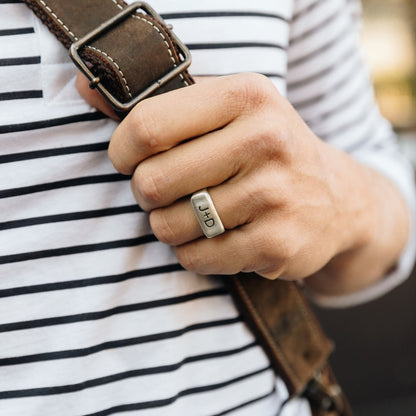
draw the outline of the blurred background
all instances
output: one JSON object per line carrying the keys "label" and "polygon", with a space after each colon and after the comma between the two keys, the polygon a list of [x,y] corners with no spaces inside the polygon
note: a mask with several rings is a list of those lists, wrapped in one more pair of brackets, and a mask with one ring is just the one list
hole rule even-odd
{"label": "blurred background", "polygon": [[[391,121],[406,146],[410,147],[409,151],[414,151],[416,143],[415,137],[416,131],[416,0],[363,0],[363,14],[364,20],[362,30],[362,42],[364,53],[373,77],[377,99],[381,110],[385,117]],[[415,155],[411,153],[412,160],[415,161]]]}
{"label": "blurred background", "polygon": [[[333,367],[351,402],[356,416],[416,416],[416,270],[408,281],[384,297],[365,305],[344,310],[315,309],[327,333],[336,342],[336,351],[332,360]],[[382,113],[393,125],[398,134],[401,145],[416,168],[416,0],[363,0],[363,11],[362,42],[364,53],[372,74],[377,98]]]}

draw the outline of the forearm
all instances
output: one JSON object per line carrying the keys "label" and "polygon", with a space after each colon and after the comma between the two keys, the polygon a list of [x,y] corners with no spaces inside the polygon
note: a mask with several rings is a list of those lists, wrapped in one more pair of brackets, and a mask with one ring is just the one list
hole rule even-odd
{"label": "forearm", "polygon": [[345,198],[343,203],[346,222],[341,225],[347,229],[339,232],[344,235],[345,246],[318,272],[306,279],[307,285],[315,292],[325,295],[339,295],[351,293],[362,289],[380,280],[394,267],[408,240],[409,228],[409,214],[407,205],[402,196],[394,184],[382,174],[354,160],[349,156],[333,148],[333,156],[329,163],[338,172],[334,177],[334,186],[338,186],[340,198]]}

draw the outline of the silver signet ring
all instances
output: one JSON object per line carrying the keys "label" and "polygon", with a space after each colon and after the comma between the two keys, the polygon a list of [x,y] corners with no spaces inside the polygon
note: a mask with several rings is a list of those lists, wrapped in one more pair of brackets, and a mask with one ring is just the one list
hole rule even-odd
{"label": "silver signet ring", "polygon": [[203,189],[193,194],[190,201],[200,226],[201,226],[203,232],[207,238],[212,238],[221,234],[225,232],[225,229],[221,221],[217,211],[207,189]]}

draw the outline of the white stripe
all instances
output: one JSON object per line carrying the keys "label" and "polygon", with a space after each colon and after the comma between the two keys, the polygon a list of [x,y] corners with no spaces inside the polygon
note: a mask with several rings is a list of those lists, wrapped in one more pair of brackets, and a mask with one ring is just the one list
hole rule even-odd
{"label": "white stripe", "polygon": [[0,26],[2,30],[7,29],[15,29],[25,27],[32,27],[34,22],[34,18],[32,12],[28,10],[24,4],[15,4],[12,3],[8,4],[0,4]]}
{"label": "white stripe", "polygon": [[[154,308],[150,310],[140,311],[118,314],[96,321],[88,321],[2,333],[2,357],[12,357],[30,354],[85,348],[114,340],[125,339],[159,333],[178,330],[197,323],[201,323],[224,319],[231,319],[239,316],[229,297],[225,296],[214,296],[209,298],[202,298],[180,304]],[[160,347],[164,352],[163,340]],[[5,370],[0,368],[0,373]]]}
{"label": "white stripe", "polygon": [[[38,38],[33,34],[20,34],[22,35],[6,36],[0,36],[0,49],[2,52],[3,59],[8,58],[17,58],[31,56],[37,56],[38,54],[33,54],[34,51],[37,51],[38,47]],[[8,85],[0,84],[3,90],[3,85],[8,87]]]}
{"label": "white stripe", "polygon": [[[236,16],[234,17],[221,17],[215,18],[211,17],[176,19],[171,21],[174,26],[175,32],[183,42],[190,43],[245,42],[270,42],[271,39],[287,39],[288,36],[289,26],[287,22],[275,18],[251,16]],[[195,26],[203,25],[205,30],[195,32]],[[244,32],[235,28],[246,28]]]}
{"label": "white stripe", "polygon": [[[238,349],[254,342],[253,337],[241,323],[210,328],[191,331],[179,337],[120,348],[116,355],[113,349],[108,349],[89,356],[16,365],[7,369],[9,377],[17,382],[12,387],[17,390],[33,388],[40,385],[47,387],[56,385],[55,373],[62,374],[60,385],[72,384],[129,371],[128,363],[134,363],[134,369],[141,369],[176,364],[188,357],[230,350]],[[260,368],[267,365],[266,360],[258,358],[263,355],[258,353],[253,356],[254,364]],[[0,379],[0,392],[9,389],[10,380]],[[201,365],[214,362],[200,360]],[[260,347],[256,346],[246,350],[259,350]],[[87,374],[83,371],[86,367],[91,369]],[[66,371],[69,365],[73,371]],[[41,375],[41,381],[35,379]],[[164,347],[160,348],[162,342]]]}
{"label": "white stripe", "polygon": [[[173,274],[164,274],[133,279],[118,283],[74,289],[3,298],[0,303],[0,311],[3,323],[24,321],[29,319],[25,305],[33,303],[30,320],[50,318],[101,311],[114,308],[120,305],[127,305],[136,304],[185,295],[211,289],[219,285],[209,279],[203,279],[196,285],[187,277],[186,272]],[[50,306],[49,310],[45,310],[44,305],[47,301]],[[178,281],[182,281],[182,285],[178,287]],[[67,302],[69,296],[72,302]]]}

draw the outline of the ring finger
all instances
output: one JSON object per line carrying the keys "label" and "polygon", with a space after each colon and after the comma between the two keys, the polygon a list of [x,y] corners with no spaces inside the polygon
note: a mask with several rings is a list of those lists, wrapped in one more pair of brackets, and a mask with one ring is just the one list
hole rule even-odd
{"label": "ring finger", "polygon": [[[154,233],[159,240],[169,245],[176,246],[184,244],[203,236],[202,230],[197,220],[190,202],[189,196],[180,200],[168,207],[156,209],[150,213],[150,222]],[[261,212],[256,205],[255,199],[247,197],[250,193],[247,188],[245,190],[239,181],[231,180],[223,184],[209,189],[209,193],[213,201],[215,207],[226,230],[230,230],[242,225],[252,222],[255,216]]]}

